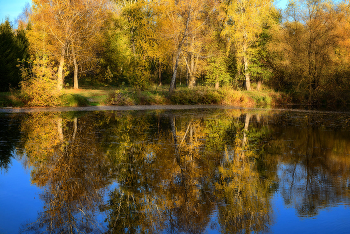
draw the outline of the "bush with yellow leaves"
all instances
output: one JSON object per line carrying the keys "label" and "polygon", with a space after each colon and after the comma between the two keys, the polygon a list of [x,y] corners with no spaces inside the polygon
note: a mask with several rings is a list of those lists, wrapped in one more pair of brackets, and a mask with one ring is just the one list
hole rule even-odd
{"label": "bush with yellow leaves", "polygon": [[55,79],[56,73],[53,64],[49,61],[48,57],[43,56],[35,59],[30,63],[30,67],[21,66],[21,70],[22,80],[20,84],[21,90],[21,96],[25,99],[26,105],[31,106],[41,107],[46,106],[57,106],[61,103],[59,98],[60,94],[57,88],[57,80]]}

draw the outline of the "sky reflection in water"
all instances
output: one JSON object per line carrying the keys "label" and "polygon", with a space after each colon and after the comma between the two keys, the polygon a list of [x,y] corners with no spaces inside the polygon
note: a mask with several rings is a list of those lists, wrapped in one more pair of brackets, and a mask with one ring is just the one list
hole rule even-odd
{"label": "sky reflection in water", "polygon": [[229,110],[211,110],[165,111],[114,111],[75,113],[71,112],[55,113],[6,114],[0,115],[1,126],[0,133],[0,233],[41,233],[45,232],[60,233],[78,232],[89,233],[256,233],[264,232],[271,233],[347,233],[350,229],[349,189],[350,163],[350,117],[346,114]]}

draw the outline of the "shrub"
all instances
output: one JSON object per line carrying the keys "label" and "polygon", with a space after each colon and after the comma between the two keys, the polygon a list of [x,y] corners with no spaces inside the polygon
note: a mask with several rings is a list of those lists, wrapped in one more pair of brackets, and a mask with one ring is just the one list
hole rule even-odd
{"label": "shrub", "polygon": [[209,89],[194,89],[190,90],[186,89],[188,90],[183,90],[175,91],[173,95],[170,98],[171,102],[175,104],[182,104],[186,105],[193,104],[220,104],[222,101],[223,97],[218,91]]}
{"label": "shrub", "polygon": [[110,104],[114,105],[123,106],[128,106],[133,105],[135,104],[133,100],[128,96],[127,92],[119,90],[116,90],[114,94],[111,95],[110,100]]}
{"label": "shrub", "polygon": [[74,106],[72,107],[81,106],[88,106],[89,104],[89,102],[87,98],[81,95],[75,94],[65,94],[60,97],[60,102],[65,106]]}
{"label": "shrub", "polygon": [[21,74],[23,79],[20,83],[21,90],[21,94],[24,98],[28,106],[56,106],[60,104],[59,93],[56,89],[57,80],[53,78],[57,75],[54,70],[47,57],[35,59],[31,64],[30,68],[26,68],[23,66],[21,66]]}

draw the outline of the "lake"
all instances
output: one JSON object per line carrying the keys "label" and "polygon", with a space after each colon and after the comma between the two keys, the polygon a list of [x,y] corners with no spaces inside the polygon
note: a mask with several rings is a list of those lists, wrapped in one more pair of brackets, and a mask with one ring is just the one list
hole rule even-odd
{"label": "lake", "polygon": [[14,113],[0,113],[0,234],[15,233],[350,233],[350,117],[349,113],[201,108],[188,110],[82,111]]}

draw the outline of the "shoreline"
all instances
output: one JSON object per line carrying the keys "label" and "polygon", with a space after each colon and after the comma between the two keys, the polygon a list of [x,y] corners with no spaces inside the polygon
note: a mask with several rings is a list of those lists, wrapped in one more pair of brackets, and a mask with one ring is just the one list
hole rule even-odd
{"label": "shoreline", "polygon": [[[59,112],[82,111],[118,111],[141,110],[173,110],[206,109],[249,109],[246,108],[235,106],[213,105],[135,105],[133,106],[95,106],[73,107],[33,107],[17,108],[19,107],[11,108],[0,108],[0,113],[22,113],[43,112]],[[254,108],[248,108],[252,110]]]}
{"label": "shoreline", "polygon": [[235,106],[217,105],[135,105],[131,106],[95,106],[73,107],[30,107],[20,108],[16,107],[12,108],[13,107],[0,108],[0,113],[9,113],[7,114],[16,113],[22,113],[45,112],[55,112],[88,111],[122,111],[145,110],[180,110],[203,109],[230,109],[253,110],[285,111],[300,112],[327,113],[345,113],[350,114],[350,111],[334,111],[312,110],[298,109],[276,108],[256,108]]}

